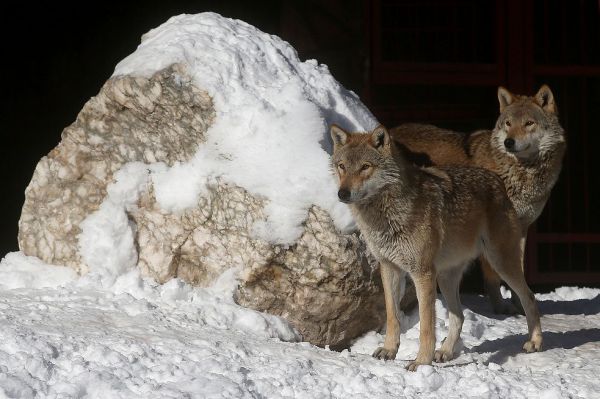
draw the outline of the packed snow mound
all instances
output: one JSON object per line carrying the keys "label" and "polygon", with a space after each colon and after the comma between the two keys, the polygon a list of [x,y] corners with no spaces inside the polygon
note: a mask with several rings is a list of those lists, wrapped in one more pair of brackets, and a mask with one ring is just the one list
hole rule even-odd
{"label": "packed snow mound", "polygon": [[3,289],[34,288],[57,287],[65,285],[77,279],[77,273],[70,268],[62,266],[48,265],[36,257],[26,256],[19,252],[14,252],[6,255],[0,262],[0,287]]}
{"label": "packed snow mound", "polygon": [[333,122],[352,130],[362,131],[374,127],[377,122],[354,93],[343,88],[331,75],[327,67],[312,60],[301,62],[294,48],[276,36],[267,34],[244,22],[226,18],[214,13],[176,16],[144,35],[137,50],[117,65],[114,75],[150,76],[174,63],[186,65],[197,86],[207,91],[215,103],[216,121],[206,134],[207,141],[189,163],[177,165],[152,177],[159,204],[166,210],[175,211],[194,206],[207,180],[218,176],[268,200],[266,220],[255,225],[255,234],[269,242],[291,244],[299,237],[310,206],[317,205],[332,216],[337,227],[343,230],[352,225],[352,219],[346,206],[337,200],[335,183],[330,171],[328,126]]}
{"label": "packed snow mound", "polygon": [[[282,318],[243,307],[233,301],[234,288],[240,270],[234,268],[228,269],[210,287],[202,288],[194,287],[178,279],[173,279],[164,284],[159,284],[151,279],[141,276],[138,270],[134,269],[115,275],[109,270],[103,268],[79,277],[73,270],[66,267],[46,264],[37,258],[26,256],[20,252],[14,252],[6,255],[0,262],[0,296],[10,293],[35,292],[69,297],[69,292],[88,292],[93,297],[108,297],[114,303],[110,306],[132,317],[142,314],[156,308],[161,308],[171,314],[180,313],[196,325],[245,334],[255,337],[274,338],[279,340],[295,342],[300,340],[300,336],[294,328]],[[68,307],[77,306],[70,298]],[[45,298],[37,298],[44,302]]]}

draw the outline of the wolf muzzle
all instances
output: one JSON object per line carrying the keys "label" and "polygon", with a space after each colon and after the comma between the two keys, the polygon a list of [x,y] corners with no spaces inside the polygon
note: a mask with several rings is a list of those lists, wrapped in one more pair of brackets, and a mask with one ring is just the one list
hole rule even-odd
{"label": "wolf muzzle", "polygon": [[343,188],[338,190],[338,198],[343,202],[347,202],[349,201],[351,197],[351,192],[348,190]]}

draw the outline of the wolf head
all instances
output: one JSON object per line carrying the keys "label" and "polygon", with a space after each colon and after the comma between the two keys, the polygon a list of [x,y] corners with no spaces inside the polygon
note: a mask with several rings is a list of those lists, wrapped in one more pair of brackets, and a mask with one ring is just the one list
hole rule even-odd
{"label": "wolf head", "polygon": [[371,132],[367,133],[349,133],[336,125],[332,125],[330,131],[333,142],[332,166],[339,181],[338,198],[345,203],[356,203],[367,200],[378,192],[391,181],[397,173],[398,167],[392,156],[389,133],[385,127],[380,125]]}
{"label": "wolf head", "polygon": [[498,88],[498,98],[500,106],[500,114],[492,135],[492,145],[501,151],[511,154],[520,159],[531,159],[553,148],[556,144],[564,142],[564,132],[558,121],[557,110],[552,92],[547,85],[543,85],[534,97],[515,95],[502,87]]}

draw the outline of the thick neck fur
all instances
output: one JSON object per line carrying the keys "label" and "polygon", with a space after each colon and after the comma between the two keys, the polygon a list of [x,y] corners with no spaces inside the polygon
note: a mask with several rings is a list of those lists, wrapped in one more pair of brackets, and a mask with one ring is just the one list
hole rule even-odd
{"label": "thick neck fur", "polygon": [[401,157],[395,155],[394,158],[390,157],[386,160],[385,164],[386,178],[387,182],[378,192],[359,202],[350,205],[351,210],[357,218],[358,224],[367,224],[371,226],[378,226],[386,229],[390,228],[397,231],[402,229],[402,225],[405,224],[412,212],[412,208],[414,203],[414,198],[418,195],[419,185],[417,181],[419,176],[419,171],[413,166]]}
{"label": "thick neck fur", "polygon": [[494,133],[492,132],[489,143],[488,141],[490,151],[493,153],[495,157],[503,157],[511,160],[513,164],[528,168],[537,168],[541,165],[553,159],[558,156],[561,160],[566,146],[565,138],[562,135],[544,140],[540,143],[538,152],[528,157],[521,157],[505,152],[507,151],[494,140]]}
{"label": "thick neck fur", "polygon": [[501,169],[496,171],[501,175],[503,171],[507,173],[514,168],[522,168],[528,171],[538,179],[537,185],[549,186],[550,190],[554,184],[560,170],[560,166],[566,149],[566,142],[563,129],[557,122],[547,129],[550,133],[546,133],[540,143],[538,152],[528,157],[520,157],[506,152],[502,145],[496,138],[496,130],[490,133],[489,139],[482,144],[487,147],[491,157],[498,162],[493,169]]}
{"label": "thick neck fur", "polygon": [[474,145],[473,150],[479,153],[473,158],[475,166],[483,167],[496,173],[503,179],[508,194],[525,228],[529,226],[540,214],[558,178],[566,148],[566,142],[563,130],[557,120],[545,127],[546,132],[539,144],[539,151],[528,158],[521,158],[506,152],[497,138],[498,134],[498,128],[481,136]]}

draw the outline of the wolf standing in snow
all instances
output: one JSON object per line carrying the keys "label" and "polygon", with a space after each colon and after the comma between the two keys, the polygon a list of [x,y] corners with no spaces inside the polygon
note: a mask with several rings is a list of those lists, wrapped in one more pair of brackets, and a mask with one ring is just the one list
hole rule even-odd
{"label": "wolf standing in snow", "polygon": [[[509,197],[517,213],[520,224],[519,236],[522,252],[525,246],[528,228],[540,215],[558,178],[566,148],[565,133],[559,122],[553,94],[548,86],[543,85],[534,97],[515,95],[501,87],[497,90],[500,107],[500,115],[493,130],[478,131],[468,135],[439,128],[431,125],[405,124],[390,130],[392,138],[401,148],[410,152],[415,162],[427,165],[451,166],[456,165],[480,167],[492,171],[502,179]],[[516,309],[509,304],[505,304],[500,293],[500,277],[494,272],[485,256],[480,258],[486,289],[495,313],[513,313]]]}
{"label": "wolf standing in snow", "polygon": [[[391,144],[388,131],[381,125],[369,134],[349,133],[334,124],[330,129],[334,145],[332,164],[339,180],[338,198],[349,205],[370,250],[380,263],[387,314],[387,330],[384,345],[373,353],[374,358],[394,359],[400,343],[399,310],[398,305],[401,293],[398,287],[404,273],[408,272],[414,281],[419,305],[420,327],[420,345],[417,358],[406,367],[413,371],[420,365],[450,360],[461,331],[464,318],[459,297],[459,286],[462,272],[471,261],[482,254],[519,297],[525,309],[530,339],[523,345],[526,352],[541,351],[542,337],[539,314],[534,296],[526,284],[522,271],[522,247],[520,243],[520,224],[516,213],[507,197],[503,183],[494,173],[480,168],[459,167],[443,168],[420,168],[407,161]],[[440,349],[435,352],[435,314],[436,280],[447,302],[450,314],[449,332]]]}

